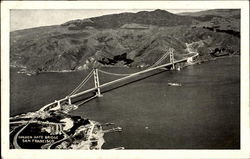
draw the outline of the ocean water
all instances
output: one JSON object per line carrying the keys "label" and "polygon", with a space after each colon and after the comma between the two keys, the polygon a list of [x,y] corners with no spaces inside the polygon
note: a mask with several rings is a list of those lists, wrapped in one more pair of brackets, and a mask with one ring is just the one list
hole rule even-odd
{"label": "ocean water", "polygon": [[[122,128],[122,132],[110,133],[104,135],[105,140],[104,149],[108,149],[122,146],[126,149],[240,149],[240,57],[227,57],[197,65],[193,65],[185,68],[180,71],[156,71],[153,76],[153,73],[130,80],[104,90],[103,97],[95,99],[81,106],[76,110],[71,112],[72,115],[77,115],[103,123],[114,123]],[[11,69],[11,79],[10,114],[11,116],[30,111],[34,111],[46,104],[69,94],[80,82],[87,75],[88,71],[62,73],[43,73],[36,76],[27,76],[23,74],[17,74],[17,69]],[[121,73],[126,73],[139,71],[137,69],[119,68],[105,68],[106,71]],[[107,76],[100,74],[101,83],[116,79],[116,77]],[[181,88],[168,86],[168,82],[178,82],[182,84]],[[93,81],[90,81],[85,88],[90,88],[94,86]]]}

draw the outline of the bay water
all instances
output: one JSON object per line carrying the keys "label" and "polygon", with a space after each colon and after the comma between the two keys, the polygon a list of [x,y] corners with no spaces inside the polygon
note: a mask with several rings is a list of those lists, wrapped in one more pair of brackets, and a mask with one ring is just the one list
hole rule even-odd
{"label": "bay water", "polygon": [[[80,116],[103,123],[113,123],[122,128],[122,132],[108,133],[104,136],[105,140],[104,149],[108,149],[116,147],[125,147],[125,149],[240,149],[240,57],[230,57],[222,58],[197,65],[194,65],[184,68],[180,71],[159,71],[151,75],[137,78],[110,89],[105,90],[103,97],[95,99],[81,106],[70,114]],[[83,80],[90,70],[74,72],[58,72],[44,73],[34,76],[28,76],[24,74],[18,74],[16,68],[11,68],[10,79],[10,116],[37,110],[48,103],[66,96]],[[141,69],[118,68],[102,68],[106,71],[118,73],[131,73]],[[117,77],[108,76],[100,74],[101,83],[116,79]],[[181,83],[182,87],[167,86],[171,82]],[[94,86],[93,80],[86,85],[85,89],[90,88]]]}

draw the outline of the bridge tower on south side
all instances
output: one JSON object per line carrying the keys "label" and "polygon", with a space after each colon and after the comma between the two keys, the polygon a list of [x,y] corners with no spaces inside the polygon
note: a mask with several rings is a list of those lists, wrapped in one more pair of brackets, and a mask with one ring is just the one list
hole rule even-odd
{"label": "bridge tower on south side", "polygon": [[104,95],[101,94],[100,87],[99,77],[98,73],[98,69],[96,68],[95,67],[93,72],[94,78],[95,89],[96,88],[97,88],[96,93],[97,97],[101,97]]}

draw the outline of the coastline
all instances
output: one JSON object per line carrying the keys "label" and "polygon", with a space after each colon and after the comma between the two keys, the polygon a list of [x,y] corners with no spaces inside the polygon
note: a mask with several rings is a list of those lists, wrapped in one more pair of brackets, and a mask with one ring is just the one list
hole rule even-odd
{"label": "coastline", "polygon": [[[90,70],[90,68],[78,70],[65,70],[57,71],[55,70],[35,72],[36,71],[27,71],[26,67],[21,67],[13,65],[10,65],[10,67],[19,69],[19,72],[17,73],[25,74],[30,76],[32,75],[36,75],[42,73],[62,73],[75,72],[79,72],[87,70]],[[196,61],[191,64],[188,64],[180,67],[182,68],[190,65],[199,64],[206,62],[215,60],[223,58],[231,58],[240,56],[240,54],[229,54],[231,55],[226,55],[222,56],[212,57],[206,58],[198,57]],[[138,67],[119,66],[108,66],[104,65],[99,68],[139,68],[143,69],[148,67],[146,66],[142,67],[136,66]],[[190,52],[193,53],[195,52]]]}

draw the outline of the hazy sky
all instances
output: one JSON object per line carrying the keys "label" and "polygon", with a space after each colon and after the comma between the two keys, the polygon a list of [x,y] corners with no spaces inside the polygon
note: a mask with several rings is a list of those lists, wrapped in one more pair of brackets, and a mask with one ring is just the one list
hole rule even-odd
{"label": "hazy sky", "polygon": [[[81,19],[99,16],[109,14],[119,13],[126,12],[135,12],[142,11],[142,9],[124,10],[119,9],[115,10],[107,9],[93,9],[75,10],[77,9],[71,10],[44,10],[46,9],[40,10],[35,9],[37,10],[28,9],[22,10],[23,9],[20,9],[16,10],[11,10],[10,15],[10,29],[11,31],[29,28],[37,27],[42,26],[57,25],[61,24],[70,20]],[[201,11],[199,10],[179,10],[175,9],[177,10],[166,10],[173,13],[188,12]],[[143,11],[151,11],[154,9],[143,9]]]}

